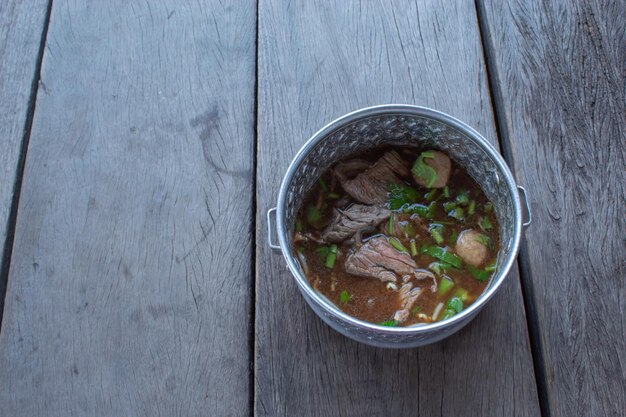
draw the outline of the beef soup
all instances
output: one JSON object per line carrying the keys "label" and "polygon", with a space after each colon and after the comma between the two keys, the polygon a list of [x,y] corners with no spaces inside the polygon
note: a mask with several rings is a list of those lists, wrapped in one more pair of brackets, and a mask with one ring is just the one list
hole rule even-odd
{"label": "beef soup", "polygon": [[311,285],[348,314],[362,320],[386,326],[405,326],[444,320],[453,316],[472,304],[484,290],[495,271],[499,244],[498,223],[492,206],[479,186],[462,167],[458,166],[441,151],[395,147],[374,150],[352,159],[339,162],[322,175],[314,188],[309,191],[299,212],[294,234],[294,250]]}

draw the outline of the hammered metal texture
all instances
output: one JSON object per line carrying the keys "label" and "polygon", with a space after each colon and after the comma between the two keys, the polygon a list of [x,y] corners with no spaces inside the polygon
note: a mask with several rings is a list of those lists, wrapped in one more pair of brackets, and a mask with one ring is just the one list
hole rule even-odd
{"label": "hammered metal texture", "polygon": [[[502,173],[498,173],[498,167],[486,152],[470,138],[456,129],[440,121],[421,116],[398,114],[383,114],[363,118],[337,128],[316,144],[305,157],[297,168],[287,191],[285,214],[285,238],[291,248],[294,223],[305,194],[314,184],[322,173],[338,161],[372,148],[391,145],[406,145],[426,149],[438,149],[444,151],[458,164],[464,167],[473,178],[480,184],[486,195],[493,204],[500,226],[500,239],[502,243],[499,257],[500,261],[507,258],[512,246],[515,225],[513,200]],[[471,320],[471,316],[453,326],[431,332],[424,332],[412,335],[389,334],[357,327],[332,314],[305,294],[306,300],[324,321],[343,334],[368,344],[384,347],[412,347],[434,342],[443,338],[457,331]],[[497,280],[495,275],[491,282]]]}

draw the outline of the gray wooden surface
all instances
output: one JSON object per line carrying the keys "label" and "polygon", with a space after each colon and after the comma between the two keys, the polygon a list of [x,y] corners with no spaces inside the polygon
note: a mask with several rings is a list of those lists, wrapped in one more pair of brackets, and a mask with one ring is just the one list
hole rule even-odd
{"label": "gray wooden surface", "polygon": [[0,318],[3,307],[5,284],[5,275],[8,269],[9,255],[10,248],[4,246],[11,244],[11,230],[14,219],[10,219],[16,179],[20,170],[20,158],[23,139],[29,127],[29,104],[36,74],[42,34],[47,15],[48,0],[5,0],[0,3]]}
{"label": "gray wooden surface", "polygon": [[344,113],[369,105],[398,102],[425,105],[447,112],[469,123],[495,142],[495,128],[473,1],[403,3],[345,2],[343,7],[331,7],[324,2],[261,1],[259,7],[257,206],[255,408],[257,416],[489,416],[497,415],[536,416],[539,410],[518,275],[515,270],[500,293],[471,325],[445,342],[420,349],[400,351],[374,349],[352,341],[331,330],[306,306],[281,256],[272,253],[266,245],[265,211],[274,205],[280,180],[289,162],[303,142],[321,126]]}
{"label": "gray wooden surface", "polygon": [[485,2],[481,7],[486,20],[497,100],[501,112],[502,132],[515,166],[516,176],[531,192],[534,223],[527,233],[521,257],[536,332],[548,411],[553,417],[580,416],[619,416],[626,410],[626,331],[625,322],[626,284],[625,215],[626,163],[626,86],[626,10],[624,2],[602,1],[578,1],[574,2],[550,2],[531,7],[527,2]]}
{"label": "gray wooden surface", "polygon": [[251,270],[254,134],[255,7],[248,2],[111,1],[77,2],[54,0],[20,201],[0,343],[0,416],[241,416],[249,414],[249,327]]}

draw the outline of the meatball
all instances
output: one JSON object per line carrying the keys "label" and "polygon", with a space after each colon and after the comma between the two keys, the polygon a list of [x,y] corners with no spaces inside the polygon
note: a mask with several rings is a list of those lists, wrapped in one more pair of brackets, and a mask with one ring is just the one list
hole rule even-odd
{"label": "meatball", "polygon": [[[434,169],[437,175],[437,178],[432,185],[431,188],[443,188],[447,184],[451,171],[451,160],[447,155],[439,151],[431,151],[433,158],[424,158],[424,163]],[[413,175],[416,182],[420,185],[426,187],[428,184],[420,177],[416,175]]]}
{"label": "meatball", "polygon": [[482,243],[481,234],[473,229],[469,229],[461,232],[456,241],[455,250],[456,254],[460,256],[464,262],[475,267],[479,267],[489,258],[489,249]]}

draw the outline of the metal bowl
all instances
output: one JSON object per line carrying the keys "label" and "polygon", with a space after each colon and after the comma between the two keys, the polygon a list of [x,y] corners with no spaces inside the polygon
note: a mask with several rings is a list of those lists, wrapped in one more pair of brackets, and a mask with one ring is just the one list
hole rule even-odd
{"label": "metal bowl", "polygon": [[[409,105],[381,105],[356,111],[331,122],[312,136],[296,155],[283,178],[276,207],[268,211],[268,240],[271,248],[282,252],[304,298],[318,316],[334,329],[346,336],[369,345],[390,348],[407,348],[420,346],[436,342],[455,333],[472,320],[493,296],[503,283],[517,256],[523,226],[530,225],[530,212],[526,203],[528,221],[524,223],[519,191],[526,198],[525,190],[517,185],[506,163],[495,149],[476,131],[462,122],[446,114],[427,108]],[[297,258],[293,256],[292,238],[296,216],[307,192],[331,165],[354,154],[383,145],[409,145],[439,149],[445,152],[478,182],[493,205],[500,225],[500,248],[497,269],[484,292],[474,303],[460,313],[444,321],[410,327],[385,327],[357,319],[343,312],[332,302],[310,285]],[[278,244],[273,243],[273,236],[278,237]]]}

